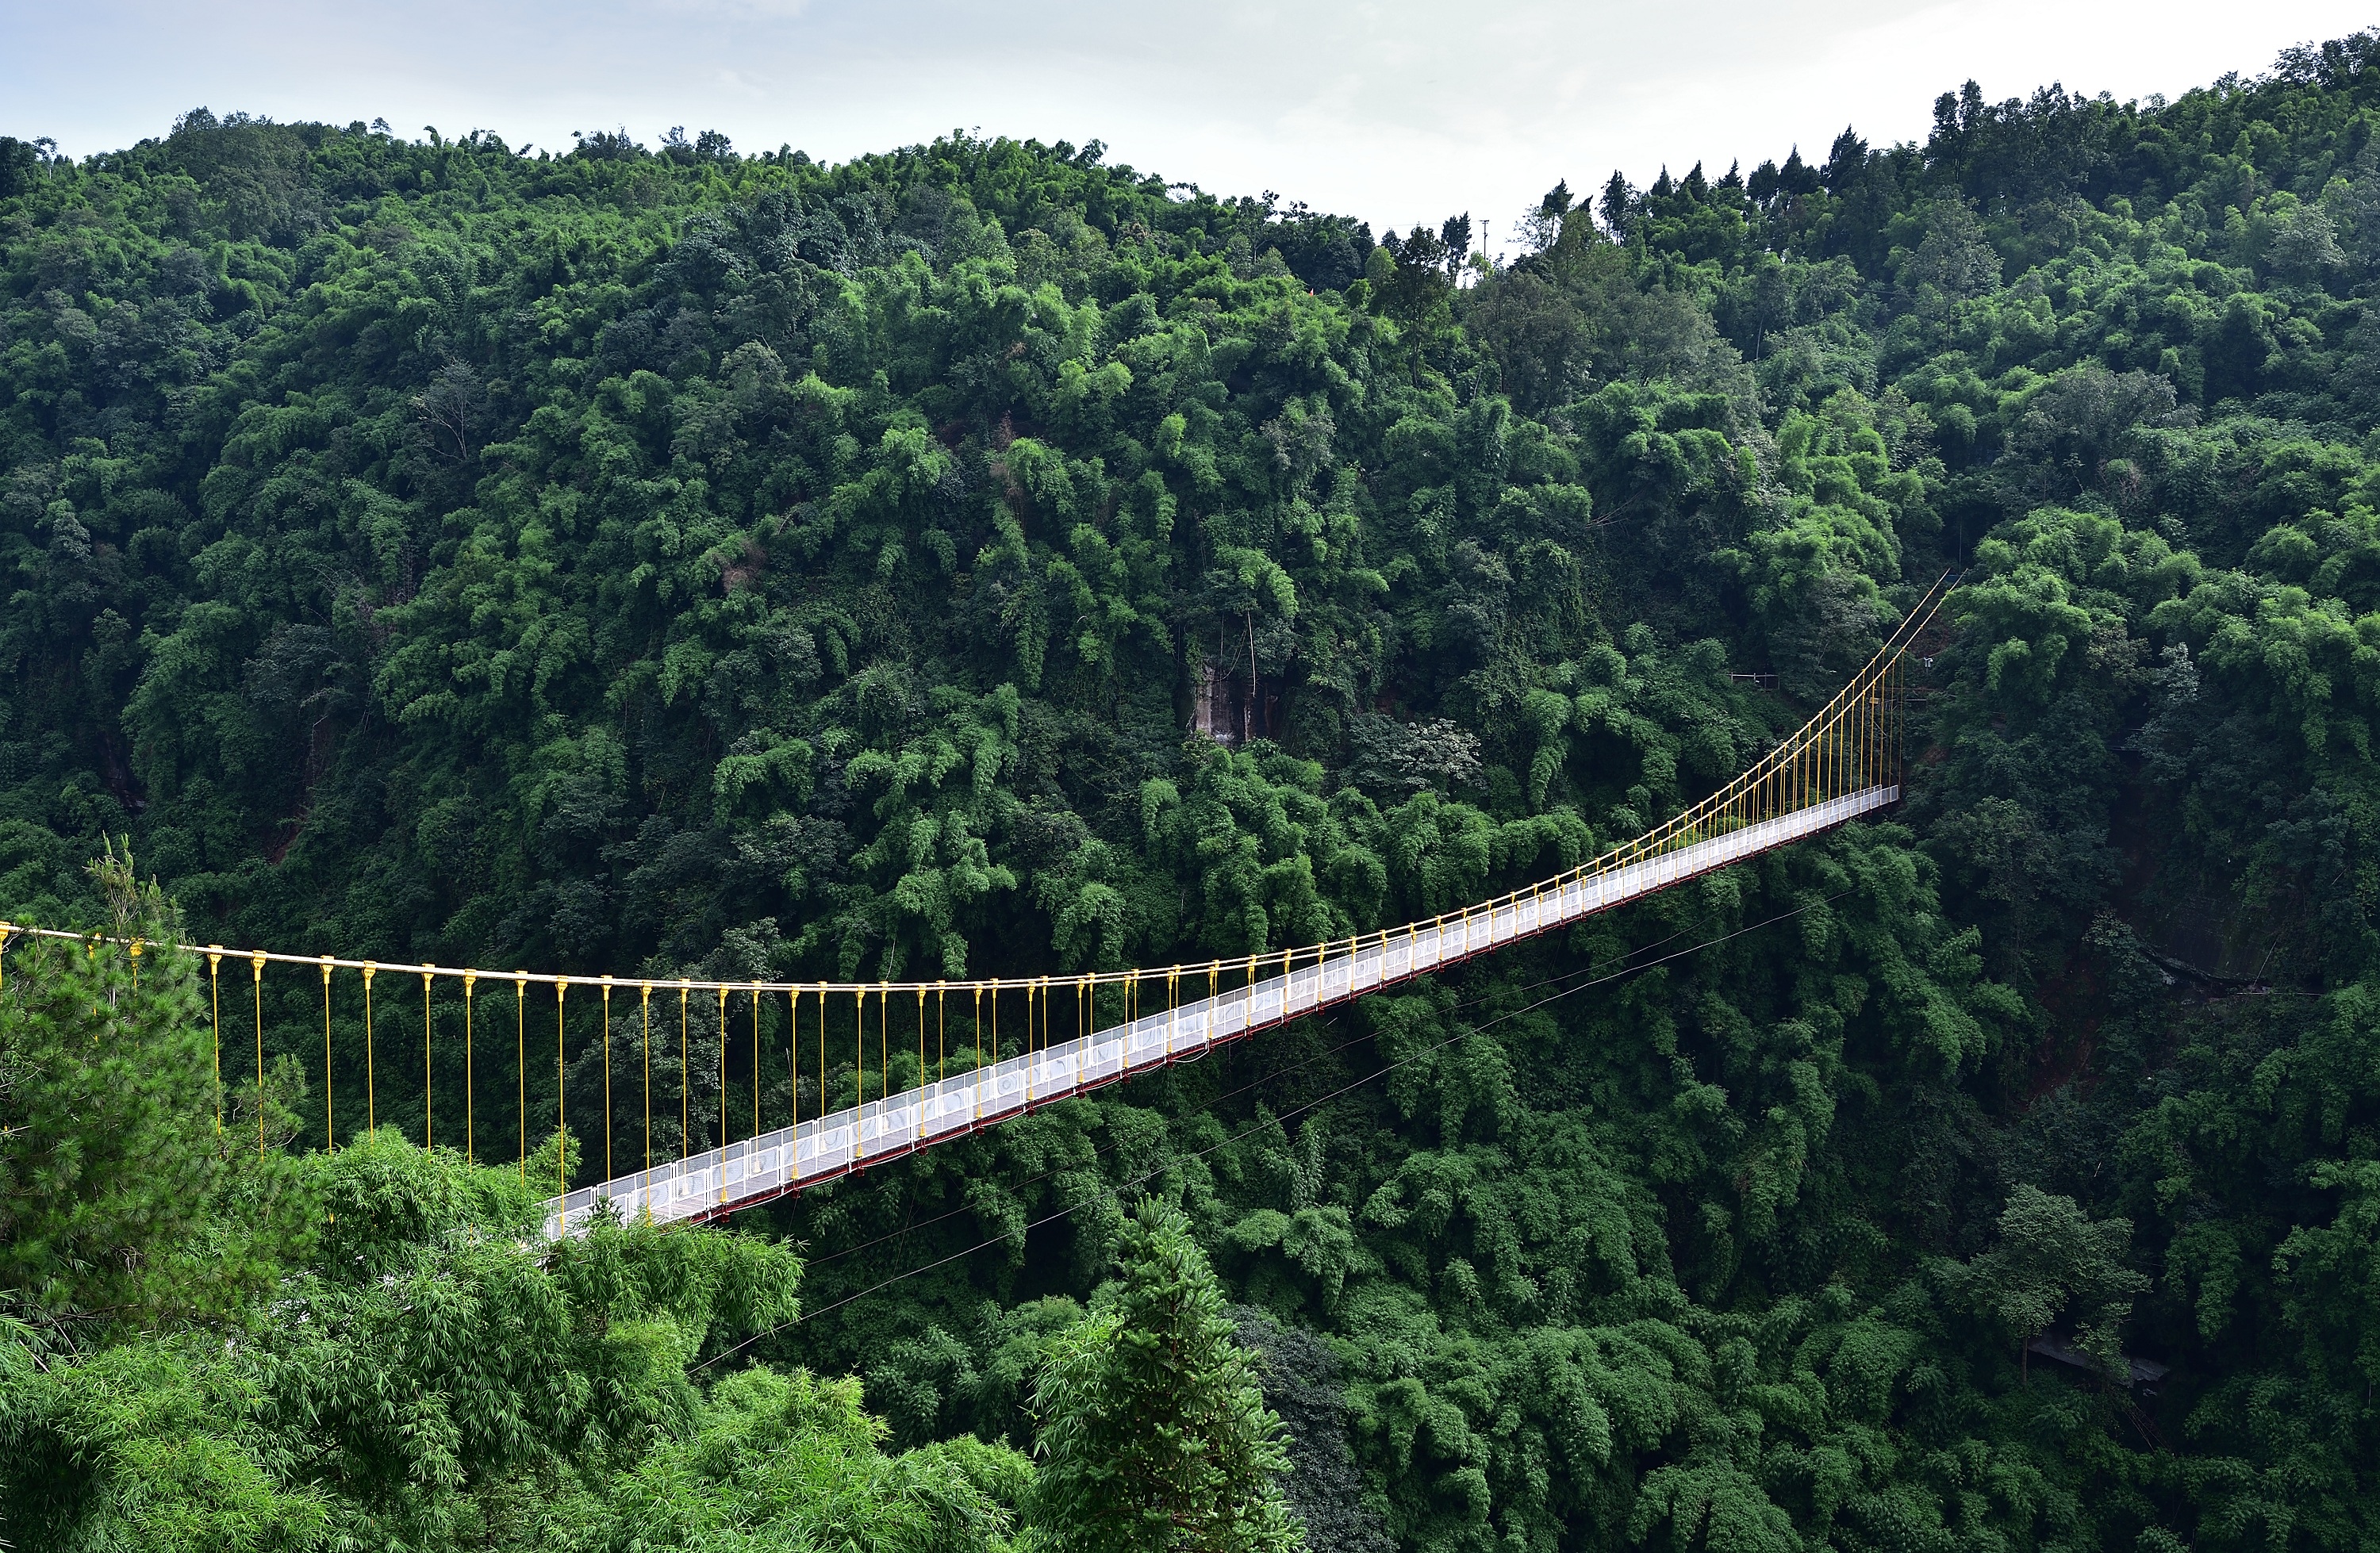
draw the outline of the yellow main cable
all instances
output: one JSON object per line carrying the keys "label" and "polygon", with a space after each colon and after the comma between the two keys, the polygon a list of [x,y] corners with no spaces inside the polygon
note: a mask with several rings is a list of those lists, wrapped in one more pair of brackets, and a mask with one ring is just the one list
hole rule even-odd
{"label": "yellow main cable", "polygon": [[[1894,631],[1882,650],[1796,733],[1720,790],[1647,832],[1562,871],[1551,880],[1558,894],[1571,883],[1669,854],[1706,835],[1828,801],[1850,789],[1890,785],[1903,777],[1902,731],[1906,722],[1905,657],[1957,582],[1956,574],[1944,574]],[[473,970],[425,966],[425,1144],[434,1143],[434,1014],[429,980],[435,975],[456,974],[467,979],[467,1134],[475,1132]],[[368,1128],[376,1126],[376,1037],[371,992],[374,962],[237,951],[251,960],[260,1063],[261,1041],[261,985],[262,963],[277,960],[358,968],[366,982]],[[993,993],[993,1044],[996,1049],[999,995],[1008,986],[1021,987],[1027,996],[1027,1055],[1037,1051],[1036,1037],[1046,1032],[1048,977],[969,979],[978,1013],[983,991]],[[1089,972],[1076,981],[1081,1025],[1096,1025],[1098,989],[1107,978],[1125,982],[1127,1018],[1135,1017],[1139,966],[1114,974]],[[210,945],[211,1004],[217,1093],[216,1123],[222,1125],[220,975],[222,945]],[[880,1018],[880,1099],[889,1088],[889,981],[875,984],[886,1005]],[[867,984],[855,985],[860,1047],[855,1093],[864,1102],[864,1013]],[[325,1066],[328,1143],[335,1147],[334,1046]],[[566,977],[516,971],[516,1006],[523,1002],[528,980],[550,981],[557,987],[558,1019]],[[945,1030],[938,1073],[946,1077],[946,978],[936,982]],[[48,936],[55,931],[0,925],[0,950],[15,931]],[[1182,965],[1169,966],[1169,1000],[1177,995]],[[1251,955],[1244,967],[1246,987],[1252,989],[1258,955]],[[1282,954],[1282,976],[1294,972],[1295,945]],[[789,1077],[798,1091],[797,1050],[789,1049]],[[1210,962],[1210,997],[1216,996],[1220,962]],[[1465,943],[1473,949],[1469,928],[1475,908],[1465,906]],[[1032,1024],[1036,1000],[1043,1000],[1043,1026]],[[1348,956],[1360,954],[1361,934],[1349,940]],[[1408,945],[1416,948],[1417,923],[1407,923]],[[1531,885],[1533,900],[1542,903],[1545,880]],[[1331,948],[1318,945],[1318,964],[1327,964]],[[823,1040],[825,1000],[832,984],[820,983]],[[798,989],[791,988],[795,1023],[797,1034]],[[1488,912],[1491,936],[1496,901],[1476,907]],[[558,1115],[566,1122],[566,1099],[558,1096]],[[566,1048],[566,1028],[558,1024],[558,1042]],[[475,1155],[475,1137],[467,1136],[467,1156]],[[607,1104],[607,1168],[612,1148]],[[924,983],[904,984],[919,992],[921,1012]],[[1501,899],[1517,905],[1517,890]],[[1442,916],[1434,928],[1442,942]],[[560,1078],[566,1083],[566,1049]],[[609,1076],[607,1020],[606,1086]]]}

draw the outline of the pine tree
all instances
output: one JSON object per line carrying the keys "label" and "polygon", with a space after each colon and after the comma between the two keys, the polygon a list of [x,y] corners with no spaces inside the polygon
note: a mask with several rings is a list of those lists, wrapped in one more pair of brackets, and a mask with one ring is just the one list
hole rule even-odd
{"label": "pine tree", "polygon": [[1102,1291],[1091,1315],[1067,1336],[1035,1387],[1038,1469],[1030,1517],[1036,1546],[1078,1553],[1147,1553],[1157,1548],[1202,1553],[1282,1553],[1304,1546],[1303,1531],[1291,1520],[1278,1480],[1288,1465],[1278,1418],[1265,1408],[1248,1357],[1236,1344],[1221,1292],[1180,1210],[1150,1201],[1125,1225],[1116,1257],[1121,1279]]}
{"label": "pine tree", "polygon": [[156,886],[137,881],[128,851],[111,846],[88,869],[110,916],[105,932],[84,940],[30,938],[12,950],[0,999],[0,1299],[36,1328],[68,1333],[90,1326],[226,1309],[269,1281],[285,1257],[302,1249],[312,1219],[284,1147],[296,1124],[283,1097],[303,1089],[295,1073],[276,1067],[261,1086],[226,1085],[225,1110],[217,1113],[208,995],[199,955],[178,947],[179,916]]}

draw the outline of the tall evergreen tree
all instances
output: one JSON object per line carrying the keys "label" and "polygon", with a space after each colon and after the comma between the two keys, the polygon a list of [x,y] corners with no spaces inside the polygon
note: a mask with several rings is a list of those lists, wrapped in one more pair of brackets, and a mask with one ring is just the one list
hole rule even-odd
{"label": "tall evergreen tree", "polygon": [[128,853],[111,845],[87,870],[107,911],[107,938],[19,940],[0,992],[0,1299],[33,1327],[62,1334],[231,1307],[273,1277],[280,1261],[310,1234],[295,1160],[284,1151],[296,1123],[283,1099],[303,1088],[286,1063],[252,1084],[229,1084],[218,1113],[209,997],[199,955],[176,947],[182,924],[156,885],[139,882]]}
{"label": "tall evergreen tree", "polygon": [[1118,1277],[1053,1356],[1034,1389],[1038,1468],[1031,1504],[1039,1546],[1072,1553],[1151,1553],[1162,1549],[1220,1553],[1274,1553],[1305,1546],[1277,1481],[1288,1465],[1278,1418],[1266,1409],[1247,1354],[1237,1345],[1222,1293],[1181,1211],[1149,1199],[1123,1227],[1116,1255]]}

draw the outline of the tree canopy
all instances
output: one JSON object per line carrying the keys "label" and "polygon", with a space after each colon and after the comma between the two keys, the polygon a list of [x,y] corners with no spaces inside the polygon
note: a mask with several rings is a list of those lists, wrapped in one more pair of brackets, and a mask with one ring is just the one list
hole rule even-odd
{"label": "tree canopy", "polygon": [[[489,1001],[468,1123],[463,1008],[430,1011],[431,1064],[367,1058],[361,987],[275,971],[251,985],[258,1050],[227,1051],[219,1142],[202,959],[9,940],[0,989],[2,1535],[22,1547],[1000,1547],[1057,1516],[1172,1504],[1100,1487],[1126,1461],[1237,1487],[1224,1542],[1422,1549],[2362,1548],[2375,1524],[2380,846],[2380,37],[2359,33],[2168,100],[1945,91],[1924,143],[1815,146],[1635,186],[1575,167],[1524,219],[1524,253],[1475,252],[1469,212],[1394,235],[1273,199],[1220,199],[1075,147],[961,135],[832,165],[698,137],[588,136],[568,154],[194,110],[156,140],[80,162],[0,142],[0,916],[296,952],[670,979],[1026,976],[1249,955],[1446,911],[1634,836],[1740,770],[1842,682],[1943,571],[1964,575],[1922,658],[1900,808],[1439,977],[739,1217],[734,1235],[611,1225],[572,1248],[523,1244],[547,1171],[594,1178],[605,1122],[630,1129],[638,1046],[573,999],[563,1062],[517,1060]],[[723,1120],[851,1101],[855,1062],[784,1064],[785,1010],[727,1026],[700,1002],[652,1025],[656,1155],[710,1146]],[[1144,1365],[1150,1332],[1184,1344],[1177,1395]],[[954,1009],[941,1060],[973,1061],[974,1012]],[[896,1039],[869,1086],[926,1076]]]}

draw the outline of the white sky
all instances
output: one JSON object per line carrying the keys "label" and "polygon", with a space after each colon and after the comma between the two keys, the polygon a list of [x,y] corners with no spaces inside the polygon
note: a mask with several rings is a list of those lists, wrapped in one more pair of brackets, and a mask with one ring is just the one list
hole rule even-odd
{"label": "white sky", "polygon": [[1973,75],[1995,102],[2049,81],[2127,98],[2180,92],[2231,70],[2258,75],[2286,44],[2344,35],[2380,18],[2343,0],[1951,0],[1919,6],[1863,0],[1507,1],[1494,7],[1334,0],[1294,6],[1232,0],[1171,6],[1063,0],[965,5],[939,0],[573,0],[568,5],[363,0],[334,6],[261,0],[208,7],[154,0],[0,0],[0,133],[51,137],[79,156],[162,134],[189,106],[340,123],[383,116],[403,135],[490,128],[511,141],[566,150],[571,131],[623,127],[650,145],[671,125],[723,129],[746,152],[791,143],[826,160],[929,139],[953,127],[1110,145],[1110,158],[1225,194],[1262,190],[1398,226],[1466,209],[1491,221],[1500,248],[1515,215],[1560,177],[1591,190],[1617,165],[1641,185],[1702,159],[1714,177],[1737,157],[1749,168],[1797,143],[1815,161],[1848,121],[1875,145],[1925,136],[1934,98]]}

